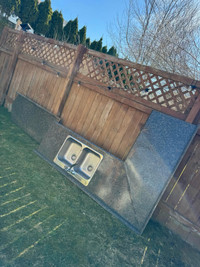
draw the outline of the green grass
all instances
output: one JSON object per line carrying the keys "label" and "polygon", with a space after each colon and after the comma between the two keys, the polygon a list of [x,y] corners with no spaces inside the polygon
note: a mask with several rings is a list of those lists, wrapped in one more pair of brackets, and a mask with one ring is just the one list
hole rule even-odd
{"label": "green grass", "polygon": [[102,208],[52,167],[36,155],[33,151],[39,145],[11,121],[10,115],[4,108],[0,107],[0,266],[48,266],[107,266],[155,266],[159,267],[166,266],[191,266],[198,267],[200,260],[200,254],[167,230],[154,222],[150,222],[142,236],[138,236]]}

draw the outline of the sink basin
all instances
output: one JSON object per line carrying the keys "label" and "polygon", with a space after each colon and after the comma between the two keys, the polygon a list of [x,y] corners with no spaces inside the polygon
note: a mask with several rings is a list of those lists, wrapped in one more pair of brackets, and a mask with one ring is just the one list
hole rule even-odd
{"label": "sink basin", "polygon": [[78,160],[77,165],[74,166],[73,169],[76,174],[82,178],[81,181],[82,182],[84,178],[84,185],[88,185],[90,181],[97,169],[103,157],[102,156],[102,155],[97,152],[93,150],[88,147],[84,148]]}
{"label": "sink basin", "polygon": [[57,165],[63,169],[64,169],[80,182],[84,185],[87,186],[92,178],[98,167],[103,157],[102,155],[91,148],[80,142],[71,136],[68,136],[65,140],[59,151],[54,159],[54,161]]}
{"label": "sink basin", "polygon": [[70,136],[65,140],[65,141],[59,151],[54,160],[54,162],[62,168],[66,169],[67,168],[71,168],[77,161],[79,157],[82,150],[82,144]]}

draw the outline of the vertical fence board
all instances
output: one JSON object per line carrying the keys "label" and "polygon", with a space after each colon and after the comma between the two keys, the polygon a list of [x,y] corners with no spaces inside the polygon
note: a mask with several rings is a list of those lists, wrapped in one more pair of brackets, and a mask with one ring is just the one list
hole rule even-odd
{"label": "vertical fence board", "polygon": [[74,124],[75,124],[76,117],[79,117],[80,115],[80,113],[78,113],[80,105],[82,101],[82,99],[84,92],[80,87],[77,87],[76,90],[76,94],[75,99],[73,103],[73,106],[71,112],[69,110],[68,123],[69,124],[71,129],[74,130],[75,126]]}
{"label": "vertical fence board", "polygon": [[51,108],[53,114],[58,114],[60,104],[63,98],[65,90],[66,84],[66,79],[62,78],[60,78],[60,83],[57,89],[56,95],[55,95],[52,106],[52,110]]}
{"label": "vertical fence board", "polygon": [[98,105],[101,100],[102,96],[100,94],[96,94],[96,95],[93,102],[91,104],[88,108],[88,115],[84,124],[83,125],[82,130],[81,132],[83,136],[88,137],[87,132],[88,134],[89,127],[91,127],[91,123],[96,112],[98,108]]}
{"label": "vertical fence board", "polygon": [[16,39],[13,52],[4,76],[3,83],[3,89],[2,96],[0,100],[1,105],[4,101],[7,95],[9,88],[10,84],[12,81],[13,76],[15,71],[18,59],[18,56],[20,52],[22,46],[23,40],[24,37],[23,32],[19,32]]}
{"label": "vertical fence board", "polygon": [[135,141],[140,132],[143,125],[146,121],[148,117],[147,115],[137,110],[133,117],[132,122],[129,126],[117,151],[118,155],[123,159],[125,159],[128,154],[133,143],[132,140],[134,140]]}
{"label": "vertical fence board", "polygon": [[134,124],[134,116],[136,112],[136,110],[132,108],[128,108],[127,112],[126,112],[125,116],[121,125],[121,130],[119,134],[118,133],[118,138],[113,140],[113,142],[111,146],[111,150],[112,150],[114,154],[116,154],[120,155],[120,151],[119,149],[120,145],[122,142],[124,138],[126,131],[127,131],[130,124]]}
{"label": "vertical fence board", "polygon": [[1,69],[0,76],[0,104],[2,103],[4,99],[4,95],[6,80],[6,76],[9,66],[11,60],[11,56],[2,52],[1,51],[0,58],[0,71]]}
{"label": "vertical fence board", "polygon": [[59,87],[61,82],[62,82],[62,79],[59,77],[54,77],[55,84],[54,82],[50,97],[48,103],[48,105],[46,107],[48,110],[53,111],[53,109],[54,99],[55,99],[58,92]]}
{"label": "vertical fence board", "polygon": [[[10,84],[9,90],[7,95],[10,99],[14,100],[16,95],[16,92],[20,92],[20,84],[23,77],[24,70],[26,66],[25,65],[22,61],[18,61],[13,76],[12,80]],[[10,109],[11,109],[10,105],[6,100],[5,105],[6,107]]]}
{"label": "vertical fence board", "polygon": [[111,139],[113,139],[113,131],[114,133],[116,132],[115,127],[115,123],[114,119],[118,116],[119,116],[120,109],[122,105],[122,104],[115,101],[113,104],[107,119],[105,123],[103,131],[102,131],[97,140],[98,144],[101,146],[105,145],[105,148],[109,148],[110,147]]}
{"label": "vertical fence board", "polygon": [[81,134],[82,134],[82,130],[83,126],[85,123],[87,119],[88,115],[90,111],[91,106],[96,96],[95,92],[94,92],[91,90],[85,90],[84,96],[85,94],[86,98],[86,102],[85,100],[83,107],[82,105],[82,112],[80,112],[80,115],[77,121],[77,125],[76,126],[75,131]]}
{"label": "vertical fence board", "polygon": [[197,134],[192,143],[188,149],[178,168],[166,190],[154,213],[154,219],[160,222],[164,225],[176,232],[180,234],[183,239],[190,243],[195,245],[200,250],[200,242],[199,245],[195,242],[196,235],[192,235],[195,233],[193,232],[198,233],[200,228],[200,136]]}
{"label": "vertical fence board", "polygon": [[112,107],[114,103],[114,101],[113,101],[109,99],[108,98],[107,103],[105,101],[105,105],[104,105],[102,113],[101,112],[100,117],[97,125],[95,129],[91,138],[91,140],[95,140],[96,141],[101,134],[104,128],[105,124],[107,120]]}
{"label": "vertical fence board", "polygon": [[61,117],[62,121],[64,125],[68,126],[68,121],[72,115],[73,106],[76,99],[76,98],[78,91],[79,88],[77,86],[73,85],[68,97],[68,98],[63,109],[63,111]]}
{"label": "vertical fence board", "polygon": [[92,137],[95,131],[95,130],[99,123],[100,117],[101,116],[104,109],[108,101],[108,98],[102,95],[100,95],[97,103],[96,104],[97,107],[94,112],[89,125],[88,129],[86,129],[85,134],[86,137],[93,142],[97,141]]}
{"label": "vertical fence board", "polygon": [[25,80],[23,84],[21,80],[20,85],[20,86],[18,90],[16,91],[18,91],[26,96],[29,88],[30,86],[31,78],[32,80],[33,67],[32,65],[24,63],[25,67],[23,71],[25,78]]}
{"label": "vertical fence board", "polygon": [[118,139],[118,135],[120,131],[122,123],[126,114],[127,110],[128,110],[128,106],[121,104],[119,108],[115,112],[111,113],[111,115],[108,119],[111,124],[111,127],[107,133],[106,141],[104,145],[107,150],[114,154],[111,148],[112,147],[112,143],[117,139]]}

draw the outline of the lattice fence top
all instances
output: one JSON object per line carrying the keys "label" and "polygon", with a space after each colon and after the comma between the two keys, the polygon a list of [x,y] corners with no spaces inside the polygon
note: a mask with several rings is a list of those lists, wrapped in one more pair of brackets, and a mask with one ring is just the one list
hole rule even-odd
{"label": "lattice fence top", "polygon": [[55,44],[49,43],[46,39],[38,40],[34,38],[34,36],[29,35],[27,36],[26,36],[23,43],[22,50],[21,52],[24,54],[30,55],[44,60],[59,66],[64,67],[68,67],[73,62],[75,55],[75,49],[72,49],[67,47],[60,44]]}
{"label": "lattice fence top", "polygon": [[193,85],[187,85],[181,82],[160,76],[154,73],[147,72],[139,69],[135,67],[128,66],[124,64],[120,64],[103,58],[92,55],[89,53],[84,55],[84,57],[79,69],[79,73],[105,84],[109,87],[114,88],[125,91],[136,96],[160,105],[167,108],[183,113],[187,111],[188,107],[195,101],[196,97],[199,93],[197,88]]}
{"label": "lattice fence top", "polygon": [[[99,82],[104,86],[111,88],[109,89],[115,88],[122,90],[134,96],[181,113],[186,114],[192,106],[200,92],[200,82],[193,83],[191,79],[180,76],[180,79],[173,78],[177,75],[164,75],[162,71],[155,70],[155,69],[143,66],[108,56],[104,54],[90,50],[89,50],[84,55],[79,69],[79,73],[95,81]],[[70,66],[74,62],[77,51],[77,47],[50,39],[9,29],[6,29],[6,38],[5,38],[2,45],[4,48],[13,50],[16,46],[18,41],[21,42],[20,53],[31,56],[46,62],[65,68]]]}
{"label": "lattice fence top", "polygon": [[3,45],[2,43],[3,47],[10,49],[8,48],[11,48],[12,49],[16,47],[16,43],[19,35],[18,33],[14,32],[7,31],[7,33],[6,40],[5,38]]}
{"label": "lattice fence top", "polygon": [[[47,62],[63,67],[69,67],[72,63],[75,57],[76,49],[76,47],[71,45],[63,44],[57,41],[52,40],[53,42],[46,38],[40,37],[36,38],[35,35],[24,33],[23,34],[23,38],[21,50],[20,52],[23,54],[29,55],[34,57],[38,59],[41,59]],[[8,49],[12,49],[15,48],[20,36],[20,32],[8,29],[6,33],[6,38],[3,43],[2,46]]]}

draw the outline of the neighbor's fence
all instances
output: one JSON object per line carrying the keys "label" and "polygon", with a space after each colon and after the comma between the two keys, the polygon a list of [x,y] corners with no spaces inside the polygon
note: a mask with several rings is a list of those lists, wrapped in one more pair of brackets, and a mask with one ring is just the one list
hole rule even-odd
{"label": "neighbor's fence", "polygon": [[176,172],[166,190],[153,215],[154,219],[158,221],[173,231],[181,236],[183,240],[184,240],[200,250],[200,136],[197,134],[192,143],[187,151]]}
{"label": "neighbor's fence", "polygon": [[[196,124],[200,122],[200,81],[196,81],[186,77],[169,73],[123,60],[101,53],[87,49],[82,46],[76,46],[34,35],[5,28],[1,37],[0,44],[0,102],[10,109],[18,91],[61,118],[62,123],[69,128],[122,159],[125,159],[148,117],[152,110],[157,110],[186,121]],[[199,165],[200,152],[199,147],[199,137],[198,134],[180,165],[155,212],[154,217],[161,222],[178,233],[187,241],[198,247],[200,228],[200,203],[199,190],[200,186]]]}

